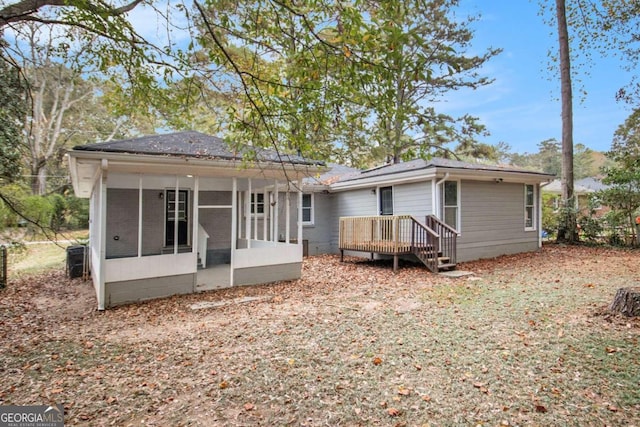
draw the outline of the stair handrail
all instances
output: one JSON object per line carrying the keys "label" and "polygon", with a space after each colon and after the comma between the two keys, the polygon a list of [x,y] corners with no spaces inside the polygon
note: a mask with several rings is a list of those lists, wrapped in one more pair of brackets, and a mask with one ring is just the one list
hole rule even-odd
{"label": "stair handrail", "polygon": [[[438,272],[438,258],[437,249],[440,244],[440,236],[437,232],[427,225],[422,223],[416,218],[411,215],[412,225],[412,239],[411,246],[413,254],[424,263],[431,272]],[[427,256],[430,251],[432,256]]]}
{"label": "stair handrail", "polygon": [[457,260],[457,237],[459,236],[459,232],[455,229],[441,220],[441,219],[434,215],[426,215],[426,224],[435,229],[441,234],[440,245],[440,250],[443,256],[449,258],[449,263],[456,264]]}

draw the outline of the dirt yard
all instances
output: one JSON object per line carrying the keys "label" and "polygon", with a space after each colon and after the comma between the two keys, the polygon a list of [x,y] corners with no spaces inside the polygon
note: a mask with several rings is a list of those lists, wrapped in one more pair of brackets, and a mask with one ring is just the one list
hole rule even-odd
{"label": "dirt yard", "polygon": [[[438,426],[442,425],[533,426],[567,425],[596,426],[640,425],[640,321],[606,315],[605,310],[618,288],[640,284],[640,252],[550,245],[537,253],[463,264],[458,267],[476,274],[455,280],[430,274],[425,268],[404,265],[395,276],[389,266],[351,259],[341,264],[336,256],[311,257],[304,262],[303,280],[266,286],[240,288],[165,299],[97,312],[92,286],[79,280],[67,281],[62,271],[19,279],[0,292],[0,405],[64,403],[66,425],[243,426]],[[201,301],[231,302],[225,306],[194,310],[190,306]],[[264,297],[258,301],[241,304],[233,302],[246,297]]]}

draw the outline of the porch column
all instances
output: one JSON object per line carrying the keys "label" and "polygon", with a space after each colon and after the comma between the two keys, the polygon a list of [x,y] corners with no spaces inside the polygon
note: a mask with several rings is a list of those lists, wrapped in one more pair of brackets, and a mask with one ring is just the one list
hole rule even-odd
{"label": "porch column", "polygon": [[138,247],[137,256],[139,259],[142,255],[142,248],[143,210],[143,178],[141,173],[138,180],[138,202],[139,206],[138,213]]}
{"label": "porch column", "polygon": [[251,178],[248,178],[248,189],[245,193],[245,208],[244,206],[245,214],[245,237],[247,241],[247,248],[251,248],[251,199],[252,185]]}
{"label": "porch column", "polygon": [[[195,176],[194,179],[193,211],[192,220],[192,243],[191,252],[195,253],[196,265],[197,267],[198,261],[199,239],[198,240],[199,230],[199,176]],[[205,260],[206,260],[206,253],[200,255],[204,257]],[[203,265],[206,265],[206,261],[204,261],[203,260]]]}
{"label": "porch column", "polygon": [[290,182],[289,181],[287,185],[286,200],[286,217],[285,224],[286,222],[285,239],[285,243],[289,244],[290,238],[290,186]]}
{"label": "porch column", "polygon": [[234,267],[235,251],[237,250],[238,228],[238,215],[239,211],[238,206],[237,178],[233,177],[232,182],[232,211],[231,215],[232,219],[231,230],[231,243],[230,266],[230,286],[234,286]]}
{"label": "porch column", "polygon": [[297,184],[298,188],[297,212],[297,244],[302,247],[303,230],[302,221],[302,211],[303,199],[302,184],[302,180],[298,180]]}
{"label": "porch column", "polygon": [[173,229],[174,235],[174,252],[173,250],[174,255],[179,253],[178,252],[178,217],[179,195],[179,177],[180,176],[176,175],[175,191],[174,196],[174,231]]}
{"label": "porch column", "polygon": [[99,182],[99,207],[100,211],[99,220],[99,252],[100,264],[99,271],[97,299],[98,299],[98,310],[105,310],[106,289],[105,288],[106,262],[106,227],[107,205],[107,178],[108,162],[106,159],[102,159],[101,166],[102,169],[101,178]]}
{"label": "porch column", "polygon": [[273,224],[274,229],[272,237],[272,241],[278,242],[279,238],[279,198],[278,183],[277,178],[274,183],[274,187],[275,189],[274,194],[275,206],[274,213],[275,211],[274,217]]}

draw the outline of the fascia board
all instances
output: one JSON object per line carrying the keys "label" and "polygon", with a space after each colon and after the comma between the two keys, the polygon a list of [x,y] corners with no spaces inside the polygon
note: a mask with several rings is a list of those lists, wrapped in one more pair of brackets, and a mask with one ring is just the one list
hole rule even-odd
{"label": "fascia board", "polygon": [[335,183],[330,185],[330,191],[345,191],[353,189],[367,188],[380,185],[389,185],[409,183],[430,180],[434,178],[441,178],[447,173],[451,174],[448,179],[452,180],[461,179],[467,179],[485,181],[493,181],[501,178],[501,182],[514,183],[539,183],[551,181],[554,177],[550,175],[534,173],[514,171],[504,171],[449,168],[438,167],[387,175],[381,175],[373,177]]}
{"label": "fascia board", "polygon": [[386,175],[381,175],[373,177],[335,183],[330,185],[331,191],[344,191],[353,189],[368,188],[380,185],[392,185],[410,183],[431,180],[435,175],[437,171],[433,168],[428,169],[423,169]]}
{"label": "fascia board", "polygon": [[325,168],[311,165],[300,165],[285,163],[267,163],[251,164],[236,160],[203,159],[188,157],[155,156],[153,155],[116,153],[93,151],[69,151],[70,158],[93,160],[109,159],[109,169],[118,171],[137,172],[144,172],[146,168],[153,173],[175,174],[193,173],[195,175],[217,175],[249,177],[262,176],[273,178],[296,180],[302,177],[311,176],[323,172]]}
{"label": "fascia board", "polygon": [[482,181],[492,181],[499,179],[506,183],[536,183],[549,182],[553,180],[554,176],[545,174],[515,171],[478,170],[445,168],[438,168],[438,175],[444,175],[444,173],[448,172],[451,180],[460,179],[470,179]]}

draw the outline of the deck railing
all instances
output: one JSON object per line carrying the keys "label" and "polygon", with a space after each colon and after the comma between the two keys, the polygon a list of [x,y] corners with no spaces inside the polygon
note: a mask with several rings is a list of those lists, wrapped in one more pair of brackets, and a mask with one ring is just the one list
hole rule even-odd
{"label": "deck railing", "polygon": [[427,224],[422,224],[414,217],[410,215],[396,215],[392,216],[378,216],[340,217],[339,250],[349,250],[390,255],[394,255],[394,268],[397,263],[397,256],[404,254],[414,254],[432,271],[438,271],[438,248],[443,246],[449,249],[451,242],[442,244],[440,235]]}
{"label": "deck railing", "polygon": [[458,232],[453,228],[442,221],[434,215],[427,215],[425,223],[428,227],[436,232],[440,236],[438,249],[442,257],[448,258],[448,263],[452,264],[456,264],[457,260],[457,240]]}

